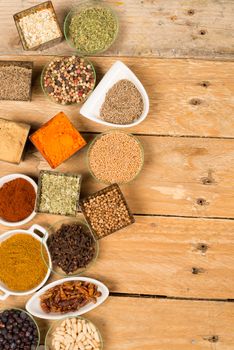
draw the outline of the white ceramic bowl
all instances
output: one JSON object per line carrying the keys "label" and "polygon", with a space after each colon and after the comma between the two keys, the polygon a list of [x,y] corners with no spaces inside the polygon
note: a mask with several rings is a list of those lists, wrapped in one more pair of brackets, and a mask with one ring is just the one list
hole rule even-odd
{"label": "white ceramic bowl", "polygon": [[[0,280],[0,300],[6,300],[8,296],[13,295],[22,296],[31,294],[35,292],[43,286],[46,282],[51,272],[51,260],[50,255],[48,249],[46,245],[44,245],[45,249],[47,250],[49,262],[49,267],[48,267],[46,275],[42,282],[34,288],[30,290],[23,292],[16,292],[9,290]],[[18,229],[16,230],[12,230],[5,233],[0,236],[0,243],[5,240],[9,238],[11,236],[17,234],[27,234],[33,237],[39,241],[42,242],[43,238],[48,235],[47,231],[42,227],[40,225],[34,224],[27,230]],[[43,234],[43,237],[41,237],[35,233],[35,230],[37,230]]]}
{"label": "white ceramic bowl", "polygon": [[[73,317],[81,315],[92,310],[104,302],[107,298],[109,294],[109,290],[104,284],[97,280],[85,277],[68,277],[70,278],[65,278],[51,283],[47,285],[36,293],[30,298],[26,304],[26,310],[31,314],[37,317],[44,319],[56,320],[61,319],[65,317]],[[43,311],[40,305],[40,296],[44,293],[49,289],[55,286],[69,281],[84,281],[92,283],[98,286],[98,290],[103,294],[97,298],[97,303],[90,303],[79,309],[79,311],[60,314],[58,313],[47,313]]]}
{"label": "white ceramic bowl", "polygon": [[[100,124],[101,124],[113,127],[118,127],[125,128],[134,126],[140,124],[146,117],[149,111],[149,98],[145,89],[142,84],[136,76],[124,63],[120,61],[116,61],[105,75],[86,101],[80,110],[80,114],[87,118]],[[127,79],[131,81],[137,88],[141,94],[143,99],[144,107],[142,115],[136,120],[130,124],[115,124],[105,121],[100,118],[100,111],[101,107],[105,100],[106,94],[111,87],[117,82],[123,79]]]}
{"label": "white ceramic bowl", "polygon": [[[36,195],[37,193],[37,185],[34,180],[33,180],[28,176],[21,174],[9,174],[11,175],[7,175],[0,178],[0,188],[6,183],[10,181],[14,180],[18,178],[22,178],[28,181],[34,188]],[[27,223],[32,220],[35,217],[36,213],[34,209],[33,211],[28,217],[21,221],[15,222],[10,222],[3,220],[0,216],[0,224],[11,227],[21,226]]]}

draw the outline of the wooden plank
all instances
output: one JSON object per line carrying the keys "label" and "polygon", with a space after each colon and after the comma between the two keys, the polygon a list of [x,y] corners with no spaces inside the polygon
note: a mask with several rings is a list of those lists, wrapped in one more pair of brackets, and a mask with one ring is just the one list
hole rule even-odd
{"label": "wooden plank", "polygon": [[[161,295],[172,297],[221,299],[234,299],[234,283],[233,279],[234,269],[234,221],[224,220],[209,220],[159,217],[136,217],[136,223],[131,226],[100,241],[100,253],[96,263],[84,273],[89,277],[96,278],[106,284],[111,292],[123,293]],[[62,218],[51,215],[38,215],[33,221],[45,228]],[[6,228],[1,226],[0,233],[6,232]],[[51,281],[59,278],[59,276],[52,276]],[[29,228],[33,222],[24,227]],[[81,214],[78,219],[82,219]]]}
{"label": "wooden plank", "polygon": [[[130,132],[147,134],[176,135],[193,135],[219,137],[234,137],[234,106],[233,101],[234,87],[232,71],[234,71],[234,62],[220,62],[185,60],[170,60],[138,58],[121,58],[137,74],[148,92],[150,99],[150,112],[146,120],[138,126],[128,129]],[[70,106],[61,106],[50,101],[44,96],[40,86],[40,76],[43,65],[53,58],[40,56],[35,57],[30,56],[23,59],[33,60],[35,66],[32,103],[24,102],[13,103],[9,101],[0,101],[0,115],[7,118],[18,120],[29,121],[35,127],[47,120],[62,109],[71,117],[81,131],[102,131],[106,129],[101,125],[90,121],[79,115],[79,109],[78,105]],[[93,61],[98,73],[98,80],[116,60],[116,58],[94,58]],[[12,59],[21,60],[22,56],[4,57],[0,59]]]}
{"label": "wooden plank", "polygon": [[[104,345],[106,350],[174,350],[231,350],[233,347],[234,337],[233,333],[234,319],[234,303],[167,300],[139,298],[110,297],[104,304],[87,314],[85,316],[95,323],[100,330],[104,340]],[[23,298],[12,299],[3,306],[23,306],[25,302]],[[45,333],[50,323],[47,321],[39,320],[42,333],[42,341],[43,343]]]}
{"label": "wooden plank", "polygon": [[[124,193],[134,214],[151,214],[205,217],[234,217],[233,187],[234,159],[233,140],[225,139],[191,138],[181,138],[146,136],[139,136],[145,151],[145,163],[142,171],[135,181],[129,184],[121,186]],[[82,195],[86,195],[106,186],[96,182],[88,172],[86,158],[87,146],[56,169],[66,172],[77,172],[83,174],[84,178],[82,184]],[[39,169],[49,169],[48,164],[35,149],[29,147],[24,161],[17,165],[0,162],[0,175],[16,172],[21,172],[37,177]],[[87,142],[91,141],[96,135],[85,135]],[[40,118],[36,121],[40,124]]]}
{"label": "wooden plank", "polygon": [[[107,1],[116,11],[120,19],[120,33],[118,39],[111,49],[106,52],[105,55],[134,56],[177,57],[185,57],[220,58],[233,59],[234,53],[234,45],[233,34],[234,24],[233,20],[234,14],[234,4],[232,0],[208,0],[204,1],[196,0],[192,2],[188,0],[184,1],[172,0],[129,0],[123,1],[109,0]],[[0,5],[1,20],[0,21],[0,30],[4,35],[1,42],[1,54],[19,53],[28,54],[22,49],[12,16],[15,13],[22,10],[42,2],[39,0],[34,1],[30,0],[18,1],[20,0],[10,0],[6,2],[2,1]],[[72,6],[77,3],[72,0],[57,0],[53,2],[61,24],[61,26],[66,14]],[[44,52],[52,54],[64,54],[72,51],[65,41],[63,43]]]}

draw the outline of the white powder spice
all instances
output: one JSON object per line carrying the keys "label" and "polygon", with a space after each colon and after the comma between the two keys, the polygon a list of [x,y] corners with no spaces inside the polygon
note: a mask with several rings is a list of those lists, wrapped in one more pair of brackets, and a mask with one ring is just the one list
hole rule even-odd
{"label": "white powder spice", "polygon": [[51,40],[58,38],[61,34],[60,30],[57,24],[54,13],[49,9],[44,9],[28,15],[24,17],[19,20],[19,25],[22,31],[27,47],[30,49],[45,43]]}

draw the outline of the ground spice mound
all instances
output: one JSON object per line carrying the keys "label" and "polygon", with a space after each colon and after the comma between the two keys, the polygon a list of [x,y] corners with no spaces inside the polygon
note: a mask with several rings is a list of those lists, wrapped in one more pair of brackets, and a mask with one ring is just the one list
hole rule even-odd
{"label": "ground spice mound", "polygon": [[103,135],[98,139],[94,143],[91,147],[89,153],[89,166],[91,171],[97,179],[105,183],[125,183],[133,180],[140,170],[142,165],[143,157],[143,151],[137,140],[132,136],[121,132],[115,131]]}
{"label": "ground spice mound", "polygon": [[0,66],[0,100],[19,100],[26,101],[30,99],[31,80],[32,74],[32,70],[28,68],[15,65],[8,66]]}
{"label": "ground spice mound", "polygon": [[101,108],[100,115],[101,118],[106,121],[115,124],[131,124],[142,115],[144,106],[142,97],[140,93],[134,84],[130,80],[123,79],[114,84],[112,88],[107,92],[105,100]]}
{"label": "ground spice mound", "polygon": [[29,216],[33,212],[36,198],[36,194],[33,186],[26,180],[22,178],[18,178],[8,182],[3,185],[0,189],[0,217],[4,220],[11,222],[17,222],[23,220]]}
{"label": "ground spice mound", "polygon": [[[24,234],[18,233],[0,243],[0,279],[6,286],[8,288],[13,291],[17,291],[21,292],[31,290],[40,284],[46,276],[47,268],[41,254],[41,242],[28,234]],[[48,256],[45,250],[44,255],[48,260]]]}

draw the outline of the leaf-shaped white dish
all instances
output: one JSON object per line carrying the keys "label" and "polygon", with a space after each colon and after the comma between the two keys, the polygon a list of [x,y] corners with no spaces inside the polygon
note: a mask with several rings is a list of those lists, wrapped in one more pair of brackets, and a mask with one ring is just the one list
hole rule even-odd
{"label": "leaf-shaped white dish", "polygon": [[[65,278],[51,283],[46,286],[37,292],[30,298],[26,304],[26,310],[34,316],[44,319],[56,320],[61,319],[65,317],[69,317],[78,316],[90,311],[98,306],[104,302],[107,298],[109,294],[109,290],[104,284],[97,280],[85,277],[68,277],[70,278]],[[103,294],[97,298],[97,303],[90,303],[75,312],[63,313],[47,313],[43,311],[40,305],[40,296],[44,293],[49,289],[53,287],[68,281],[84,281],[92,283],[98,286],[98,290]]]}
{"label": "leaf-shaped white dish", "polygon": [[[80,114],[89,119],[101,124],[113,127],[119,127],[124,128],[131,127],[140,123],[145,119],[149,111],[149,98],[144,87],[137,77],[124,63],[120,61],[116,61],[104,76],[93,92],[83,105],[80,110]],[[105,121],[100,118],[100,111],[101,107],[105,100],[106,94],[111,87],[117,82],[122,79],[127,79],[131,81],[137,88],[141,94],[143,99],[144,107],[141,117],[136,120],[132,123],[123,125],[110,123]]]}

